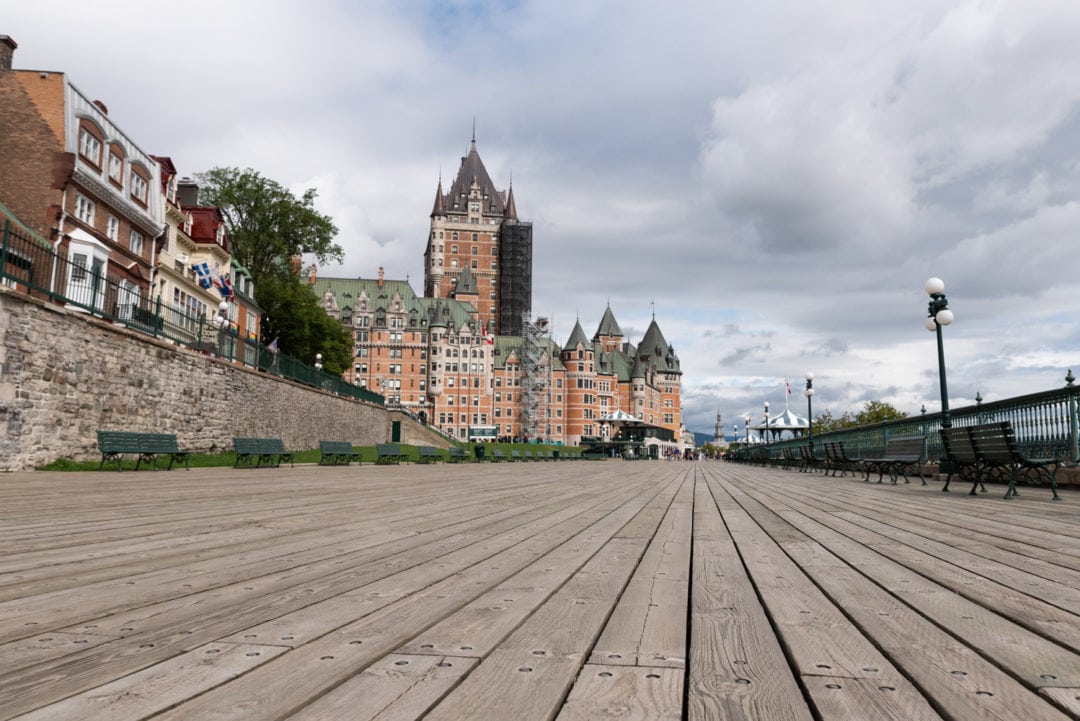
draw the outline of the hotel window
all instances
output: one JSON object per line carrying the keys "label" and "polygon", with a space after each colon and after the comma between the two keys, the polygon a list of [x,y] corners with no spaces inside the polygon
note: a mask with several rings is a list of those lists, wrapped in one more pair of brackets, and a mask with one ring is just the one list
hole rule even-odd
{"label": "hotel window", "polygon": [[108,178],[115,184],[122,187],[123,162],[120,156],[110,150],[109,157]]}
{"label": "hotel window", "polygon": [[147,182],[144,178],[137,174],[133,167],[130,176],[130,187],[131,197],[145,205],[147,201],[147,192],[148,186]]}
{"label": "hotel window", "polygon": [[[472,246],[471,249],[471,254],[474,255],[478,255],[478,247],[476,246]],[[476,234],[473,234],[473,241],[477,240]]]}
{"label": "hotel window", "polygon": [[95,203],[81,194],[76,193],[75,202],[75,215],[78,219],[91,226],[94,224],[95,207]]}
{"label": "hotel window", "polygon": [[100,168],[101,164],[101,144],[100,140],[88,131],[85,127],[81,127],[79,131],[79,154],[94,165]]}
{"label": "hotel window", "polygon": [[130,232],[129,249],[135,254],[141,256],[143,252],[144,240],[144,236],[133,228]]}
{"label": "hotel window", "polygon": [[107,221],[106,230],[106,234],[108,238],[114,241],[118,241],[119,227],[119,221],[117,217],[110,214]]}

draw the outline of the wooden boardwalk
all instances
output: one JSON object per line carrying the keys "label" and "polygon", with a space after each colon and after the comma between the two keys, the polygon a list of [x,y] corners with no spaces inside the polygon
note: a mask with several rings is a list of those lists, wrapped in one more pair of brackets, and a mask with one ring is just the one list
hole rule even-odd
{"label": "wooden boardwalk", "polygon": [[895,486],[726,463],[603,462],[178,471],[0,475],[0,718],[69,721],[199,720],[576,721],[605,719],[718,721],[1055,720],[1080,719],[1080,491],[1067,489],[1055,504],[1046,488],[1021,488],[1021,497],[1005,502],[1001,485],[981,497],[939,492],[940,484]]}

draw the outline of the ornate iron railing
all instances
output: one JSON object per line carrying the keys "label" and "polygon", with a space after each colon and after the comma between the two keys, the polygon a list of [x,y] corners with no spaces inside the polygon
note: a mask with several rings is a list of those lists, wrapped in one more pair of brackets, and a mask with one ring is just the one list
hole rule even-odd
{"label": "ornate iron railing", "polygon": [[[1021,451],[1033,457],[1053,457],[1072,464],[1080,462],[1078,408],[1080,404],[1080,386],[1073,385],[1070,374],[1068,385],[1060,388],[997,401],[950,409],[951,424],[954,428],[1008,420],[1015,430]],[[928,413],[899,420],[854,427],[841,430],[737,448],[733,451],[736,456],[749,454],[752,449],[765,449],[770,457],[779,457],[784,448],[796,447],[811,442],[817,455],[823,458],[825,442],[842,441],[849,456],[868,458],[882,456],[889,437],[920,435],[926,438],[928,460],[935,462],[943,453],[940,439],[941,413]]]}

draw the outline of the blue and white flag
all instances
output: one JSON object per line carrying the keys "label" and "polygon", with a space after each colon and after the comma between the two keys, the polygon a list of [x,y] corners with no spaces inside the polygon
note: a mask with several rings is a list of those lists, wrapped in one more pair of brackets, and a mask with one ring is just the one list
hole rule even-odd
{"label": "blue and white flag", "polygon": [[203,289],[210,289],[213,285],[212,278],[208,264],[205,262],[193,264],[193,267],[196,272],[199,284]]}

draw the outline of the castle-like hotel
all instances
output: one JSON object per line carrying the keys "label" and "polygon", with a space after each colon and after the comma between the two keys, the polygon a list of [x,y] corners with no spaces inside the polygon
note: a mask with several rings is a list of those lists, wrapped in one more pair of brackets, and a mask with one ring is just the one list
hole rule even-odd
{"label": "castle-like hotel", "polygon": [[629,415],[641,422],[640,429],[659,442],[681,445],[681,372],[678,358],[654,319],[636,346],[625,336],[609,306],[590,339],[578,321],[563,346],[552,339],[548,319],[531,317],[532,271],[532,224],[518,219],[513,190],[496,190],[478,154],[475,137],[448,192],[444,194],[441,179],[436,191],[425,253],[424,296],[418,296],[407,281],[385,279],[381,267],[376,279],[319,278],[312,266],[307,275],[325,310],[352,330],[356,358],[345,379],[384,395],[388,404],[403,407],[456,439],[511,438],[578,444],[584,439],[602,439],[616,426],[602,419]]}

